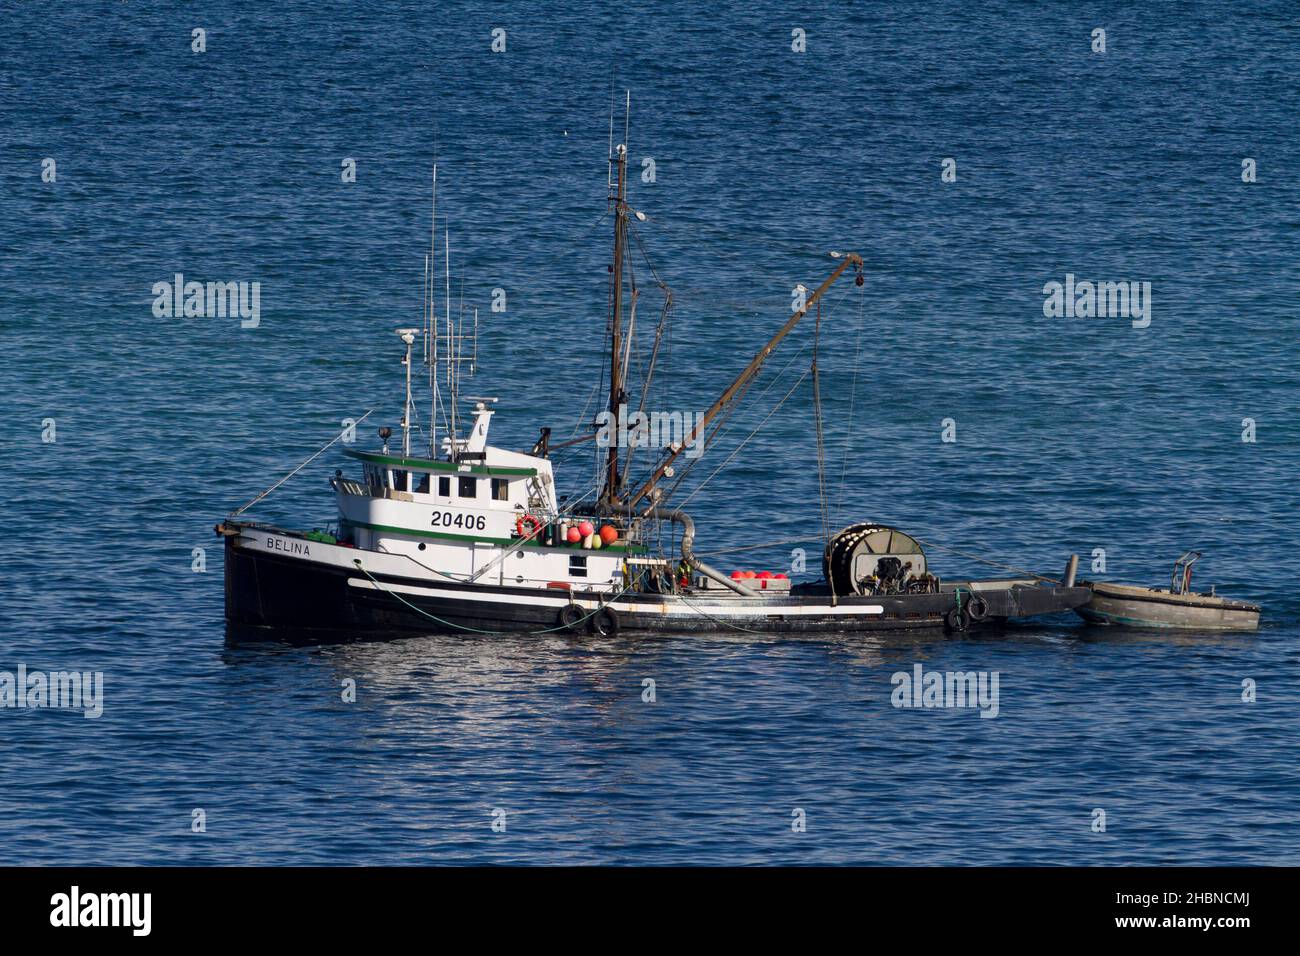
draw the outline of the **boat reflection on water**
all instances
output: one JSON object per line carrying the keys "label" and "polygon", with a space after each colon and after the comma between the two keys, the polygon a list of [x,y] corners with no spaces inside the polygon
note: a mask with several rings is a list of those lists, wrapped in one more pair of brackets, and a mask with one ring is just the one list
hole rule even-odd
{"label": "boat reflection on water", "polygon": [[1112,645],[1148,645],[1163,647],[1211,648],[1241,650],[1257,646],[1258,634],[1253,631],[1196,630],[1161,628],[1126,627],[1122,628],[1106,625],[1089,625],[1075,631],[1072,639],[1085,644]]}
{"label": "boat reflection on water", "polygon": [[[321,631],[251,628],[227,622],[225,663],[234,666],[314,648],[339,662],[340,678],[362,676],[397,688],[411,680],[465,683],[509,691],[509,677],[523,672],[532,687],[569,682],[575,678],[590,677],[599,681],[614,679],[622,689],[630,679],[637,685],[663,661],[674,671],[683,665],[681,646],[672,635],[622,634],[613,638],[595,638],[560,632],[552,634],[497,634],[487,641],[480,636],[437,633],[396,638],[363,632]],[[865,634],[832,632],[786,635],[715,632],[697,635],[690,651],[708,658],[743,648],[758,649],[757,659],[765,658],[777,669],[789,666],[780,653],[782,646],[801,647],[804,656],[811,650],[828,663],[841,663],[856,669],[891,673],[894,668],[948,655],[955,641],[940,634],[910,631]],[[1080,629],[1023,624],[970,633],[962,641],[974,645],[1060,646],[1076,639]],[[707,660],[701,664],[701,677],[708,677]]]}

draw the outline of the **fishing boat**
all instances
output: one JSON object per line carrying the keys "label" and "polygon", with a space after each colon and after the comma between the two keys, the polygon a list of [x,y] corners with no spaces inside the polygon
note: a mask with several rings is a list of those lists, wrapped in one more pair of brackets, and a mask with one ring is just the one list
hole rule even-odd
{"label": "fishing boat", "polygon": [[1192,567],[1203,555],[1197,551],[1187,551],[1175,561],[1169,589],[1145,587],[1106,582],[1078,582],[1091,590],[1092,597],[1074,610],[1086,621],[1098,625],[1193,630],[1255,630],[1258,626],[1261,610],[1258,605],[1217,596],[1212,585],[1210,593],[1196,593],[1191,590]]}
{"label": "fishing boat", "polygon": [[[453,317],[449,292],[442,317],[436,314],[428,254],[421,326],[395,330],[405,345],[406,400],[400,424],[400,447],[391,427],[380,427],[378,449],[344,448],[360,471],[331,478],[339,521],[333,531],[293,530],[244,519],[240,507],[215,527],[224,540],[226,618],[242,628],[379,634],[424,633],[563,633],[609,637],[619,633],[898,631],[927,629],[961,632],[1014,618],[1068,611],[1088,601],[1093,592],[1074,583],[1074,557],[1063,581],[1030,574],[990,580],[946,580],[934,573],[922,542],[900,529],[869,520],[824,535],[821,580],[795,584],[785,572],[722,571],[701,559],[693,518],[671,502],[672,480],[687,450],[708,448],[722,421],[784,338],[811,313],[818,317],[825,292],[850,271],[861,287],[864,261],[854,253],[832,253],[838,263],[816,290],[810,291],[713,403],[639,471],[633,465],[646,431],[646,398],[672,296],[667,294],[646,372],[638,383],[628,379],[638,295],[629,266],[629,224],[646,218],[627,204],[627,150],[611,136],[608,185],[614,232],[609,278],[605,408],[585,434],[555,443],[548,425],[529,449],[511,450],[489,442],[499,403],[496,397],[468,397],[469,419],[462,429],[457,413],[461,375],[477,361],[477,321],[472,337],[464,313]],[[556,450],[583,441],[597,442],[597,475],[588,492],[561,496],[554,467]],[[417,340],[427,369],[430,397],[427,444],[412,448],[413,380]]]}

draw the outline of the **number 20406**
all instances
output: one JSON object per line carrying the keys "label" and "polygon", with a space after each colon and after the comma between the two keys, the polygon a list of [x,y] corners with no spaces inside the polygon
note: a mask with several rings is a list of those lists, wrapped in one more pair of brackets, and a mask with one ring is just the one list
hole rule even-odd
{"label": "number 20406", "polygon": [[486,526],[486,517],[481,515],[477,516],[458,513],[454,514],[448,511],[440,512],[434,511],[432,515],[432,526],[436,527],[465,529],[470,530],[484,530]]}

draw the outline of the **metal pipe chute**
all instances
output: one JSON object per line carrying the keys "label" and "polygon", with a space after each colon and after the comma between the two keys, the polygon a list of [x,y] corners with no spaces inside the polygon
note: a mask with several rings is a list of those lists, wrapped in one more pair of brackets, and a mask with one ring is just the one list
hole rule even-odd
{"label": "metal pipe chute", "polygon": [[739,594],[749,597],[761,596],[758,592],[729,577],[696,557],[693,553],[693,543],[695,535],[695,526],[692,518],[682,510],[654,507],[636,514],[630,505],[618,505],[602,504],[597,506],[596,513],[603,516],[622,517],[631,521],[635,516],[676,523],[682,526],[682,538],[681,549],[682,561],[705,576]]}

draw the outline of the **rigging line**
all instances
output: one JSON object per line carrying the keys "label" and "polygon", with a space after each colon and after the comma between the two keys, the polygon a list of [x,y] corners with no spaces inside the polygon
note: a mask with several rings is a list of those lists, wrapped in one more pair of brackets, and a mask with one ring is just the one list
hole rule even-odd
{"label": "rigging line", "polygon": [[1002,570],[1009,571],[1042,581],[1057,584],[1062,584],[1059,579],[1044,576],[1025,569],[999,563],[973,553],[967,552],[945,545],[938,544],[933,541],[924,541],[913,536],[914,540],[925,547],[949,552],[968,559]]}
{"label": "rigging line", "polygon": [[[657,353],[666,315],[673,302],[673,294],[656,269],[634,220],[629,220],[630,233],[654,281],[664,296],[664,303],[656,333],[655,352]],[[642,386],[642,410],[644,407],[644,397],[653,376],[653,355],[652,358],[650,372],[643,377]],[[634,291],[636,287],[633,260],[629,256],[629,269],[632,275]],[[641,368],[639,354],[638,355],[638,368]]]}
{"label": "rigging line", "polygon": [[635,350],[637,356],[638,368],[640,368],[640,361],[639,350],[632,349],[635,342],[635,320],[640,291],[637,285],[633,258],[629,254],[627,267],[629,278],[629,303],[630,309],[626,332],[626,338],[623,355],[618,359],[620,363],[620,379],[624,396],[628,394],[629,375],[631,358]]}
{"label": "rigging line", "polygon": [[825,468],[824,425],[820,393],[820,374],[818,366],[818,355],[822,317],[821,304],[819,300],[814,330],[811,367],[819,493],[824,539],[829,545],[830,537],[830,521]]}
{"label": "rigging line", "polygon": [[[655,369],[664,333],[665,327],[672,304],[672,295],[670,291],[666,291],[664,306],[657,327],[648,366],[643,372],[640,398],[638,408],[638,414],[644,414],[646,404],[650,394]],[[631,463],[635,446],[629,447],[624,466],[625,475],[631,472]],[[638,367],[640,367],[640,361],[638,352]]]}
{"label": "rigging line", "polygon": [[[441,412],[441,424],[445,437],[451,435],[454,408],[449,411],[448,402],[443,399],[443,389],[438,386],[438,363],[447,361],[450,355],[449,351],[446,356],[439,355],[439,323],[436,311],[437,289],[437,258],[431,258],[431,271],[429,279],[430,317],[434,336],[433,343],[433,361],[430,366],[430,385],[436,405],[431,402],[432,428],[436,429],[438,425],[437,412]],[[449,292],[441,324],[445,331],[440,335],[445,341],[447,351],[451,347],[451,322]],[[444,216],[444,256],[448,279],[450,266],[449,217]],[[437,456],[437,448],[431,448],[431,455]],[[436,217],[432,224],[436,236]]]}
{"label": "rigging line", "polygon": [[[787,287],[790,280],[789,274],[780,275],[765,273],[753,267],[753,262],[742,252],[727,252],[728,257],[744,259],[742,271],[750,276],[779,287]],[[770,308],[770,303],[763,300],[753,300],[749,302],[737,302],[733,300],[715,299],[711,301],[725,305],[730,308],[736,307],[761,312]],[[634,236],[657,282],[663,284],[656,271],[635,222],[631,222]],[[807,246],[772,247],[786,259],[791,255],[801,256],[821,254],[809,252]],[[717,291],[714,287],[695,288],[685,287],[676,291],[689,301],[708,301],[696,297],[696,293]],[[666,227],[664,221],[656,220],[654,225],[661,230],[679,233],[685,231],[674,225]]]}
{"label": "rigging line", "polygon": [[576,437],[579,433],[579,429],[585,424],[587,424],[587,412],[592,402],[600,388],[599,380],[593,388],[575,425],[570,437]]}
{"label": "rigging line", "polygon": [[[702,450],[706,450],[720,439],[729,425],[734,414],[740,407],[758,377],[755,377],[744,383],[730,404],[721,414],[711,433],[703,438]],[[682,471],[669,487],[666,497],[671,497],[683,483],[694,467],[702,459],[702,455],[688,461]],[[779,374],[765,392],[770,391],[772,386],[779,378]]]}
{"label": "rigging line", "polygon": [[602,225],[605,219],[612,213],[608,209],[603,212],[591,223],[586,232],[579,235],[578,239],[585,239],[589,233],[594,231],[598,226]]}
{"label": "rigging line", "polygon": [[[723,430],[731,424],[732,416],[741,406],[753,384],[757,381],[757,376],[747,381],[725,411],[713,431],[703,442],[705,451],[727,433]],[[806,343],[771,380],[755,401],[754,405],[760,405],[781,381],[785,375],[806,353],[808,347]],[[681,473],[671,485],[665,497],[670,498],[676,491],[696,464],[702,459],[702,455],[689,461]]]}
{"label": "rigging line", "polygon": [[749,545],[718,549],[695,553],[702,557],[708,557],[736,552],[756,550],[771,548],[792,544],[804,544],[809,543],[813,540],[808,534],[801,537],[786,539],[754,545]]}
{"label": "rigging line", "polygon": [[[722,230],[702,223],[694,224],[686,224],[678,220],[656,219],[655,224],[658,231],[671,233],[680,238],[692,238],[696,240],[711,243],[727,243],[730,248],[724,250],[721,254],[733,259],[749,259],[748,254],[734,249],[734,236],[725,234]],[[794,255],[810,255],[808,246],[791,244],[780,245],[770,240],[747,235],[745,239],[746,248],[761,247],[784,258]],[[708,229],[713,231],[713,238],[705,234]]]}
{"label": "rigging line", "polygon": [[[716,441],[724,437],[723,425],[729,425],[732,414],[740,409],[750,388],[759,379],[756,375],[751,381],[746,382],[742,390],[730,404],[722,419],[704,444],[706,449]],[[794,354],[786,365],[771,378],[762,392],[753,403],[758,406],[774,390],[786,373],[800,361],[808,350],[808,344],[804,343]]]}
{"label": "rigging line", "polygon": [[[1059,579],[1044,576],[1025,569],[996,562],[977,554],[918,538],[913,535],[913,539],[924,547],[947,552],[1002,570],[1009,571],[1045,582],[1060,584]],[[697,553],[702,557],[709,557],[738,552],[773,548],[792,544],[809,543],[811,539],[806,535],[801,537],[784,539],[757,544],[710,550]]]}
{"label": "rigging line", "polygon": [[[611,357],[615,325],[620,320],[614,313],[615,284],[622,281],[621,276],[616,275],[614,265],[611,259],[610,271],[607,281],[607,318],[601,353],[601,372],[596,381],[598,386],[606,380],[606,375],[611,383],[615,372],[615,364],[618,360],[616,356]],[[600,448],[598,442],[593,451],[593,461],[598,479],[603,467],[607,467],[608,450]],[[602,466],[602,458],[606,458],[606,464]]]}
{"label": "rigging line", "polygon": [[766,423],[786,402],[802,382],[807,375],[806,369],[805,371],[781,400],[763,420],[740,444],[724,462],[698,486],[690,494],[678,507],[683,507],[709,483],[739,452],[758,432]]}
{"label": "rigging line", "polygon": [[236,510],[229,513],[227,517],[232,518],[237,517],[253,505],[266,497],[312,462],[369,416],[375,409],[371,408],[351,425],[344,429],[337,435],[307,459],[267,489]]}
{"label": "rigging line", "polygon": [[844,491],[846,480],[848,459],[853,437],[853,425],[859,374],[861,366],[861,348],[865,319],[865,287],[858,287],[859,299],[859,317],[853,366],[853,382],[850,392],[850,400],[844,438],[844,445],[840,481],[835,509],[836,523],[838,523],[842,513]]}
{"label": "rigging line", "polygon": [[[541,534],[547,524],[539,523],[532,531],[520,538],[513,540],[510,547],[503,549],[499,555],[473,574],[469,580],[471,584],[496,569],[517,546],[532,540]],[[557,504],[555,520],[571,515],[575,507],[588,496],[592,494],[603,485],[598,475],[596,484],[573,501],[568,502],[562,507]]]}
{"label": "rigging line", "polygon": [[[676,288],[675,293],[684,303],[695,306],[702,304],[723,307],[738,311],[747,311],[766,314],[773,310],[775,301],[788,296],[788,291],[762,298],[742,299],[730,296],[720,296],[716,287],[702,287],[684,286]],[[754,280],[754,284],[761,288],[792,289],[788,276],[779,277],[742,267],[738,272]],[[843,297],[848,290],[841,289],[827,292],[823,299],[829,299],[834,294]]]}
{"label": "rigging line", "polygon": [[671,295],[671,291],[656,269],[637,226],[635,222],[630,222],[633,237],[650,272],[654,281],[666,295]]}
{"label": "rigging line", "polygon": [[[800,361],[808,350],[808,344],[804,343],[794,354],[786,365],[773,377],[755,401],[756,405],[762,402],[776,387],[780,382],[783,376]],[[716,439],[723,437],[721,433],[723,425],[728,423],[732,413],[740,409],[749,389],[758,379],[758,375],[746,382],[742,390],[730,404],[723,420],[715,430],[706,443],[706,448]]]}

